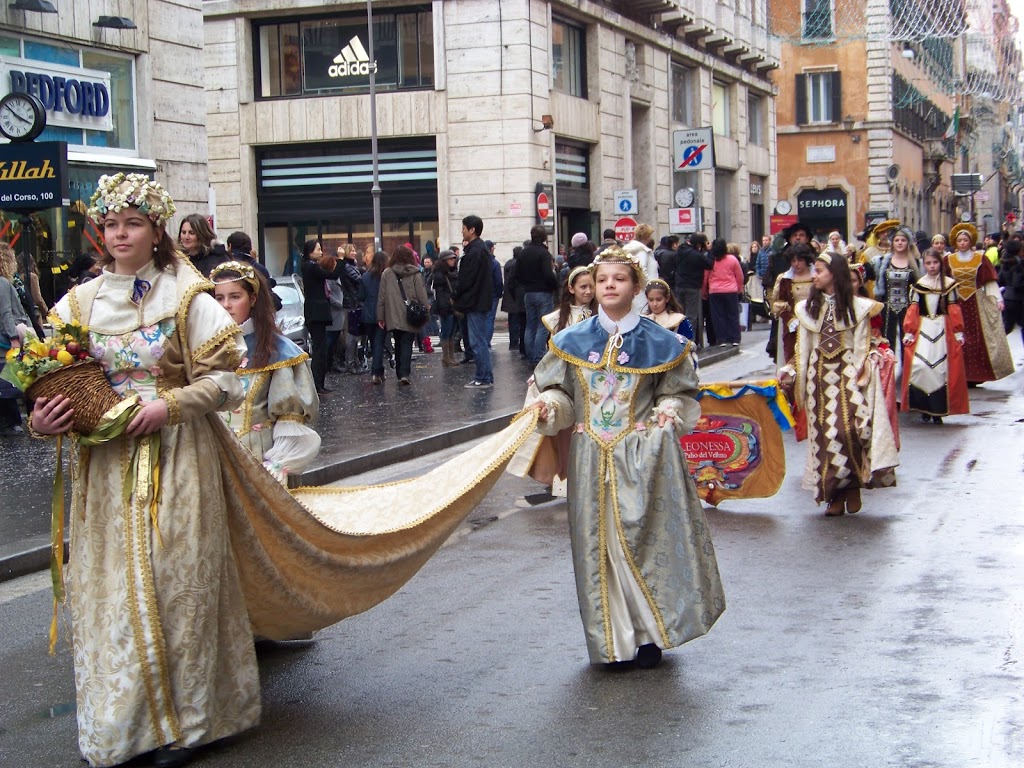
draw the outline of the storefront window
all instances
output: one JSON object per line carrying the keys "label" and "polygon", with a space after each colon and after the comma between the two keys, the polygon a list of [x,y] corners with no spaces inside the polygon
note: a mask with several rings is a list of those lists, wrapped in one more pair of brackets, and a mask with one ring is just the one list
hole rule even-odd
{"label": "storefront window", "polygon": [[111,78],[110,97],[113,120],[113,131],[99,131],[85,130],[86,142],[89,146],[134,150],[136,145],[133,74],[133,60],[96,51],[84,51],[82,58],[84,67],[109,73]]}
{"label": "storefront window", "polygon": [[366,18],[362,15],[312,19],[301,22],[258,24],[256,28],[258,75],[259,82],[257,90],[261,98],[330,93],[368,89],[370,71],[374,70],[376,87],[382,90],[432,87],[434,78],[433,23],[430,9],[417,9],[391,14],[374,15],[374,62],[369,59]]}

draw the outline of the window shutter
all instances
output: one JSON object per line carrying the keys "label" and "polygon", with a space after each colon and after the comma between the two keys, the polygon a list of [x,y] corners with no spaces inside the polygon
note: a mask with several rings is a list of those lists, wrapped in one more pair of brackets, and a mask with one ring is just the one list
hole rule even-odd
{"label": "window shutter", "polygon": [[796,77],[795,99],[796,97],[796,121],[797,125],[805,125],[808,123],[807,106],[807,74],[798,74]]}
{"label": "window shutter", "polygon": [[831,92],[832,99],[831,100],[831,122],[836,123],[841,122],[843,114],[842,109],[841,86],[841,73],[837,71],[832,73],[831,84],[832,89]]}

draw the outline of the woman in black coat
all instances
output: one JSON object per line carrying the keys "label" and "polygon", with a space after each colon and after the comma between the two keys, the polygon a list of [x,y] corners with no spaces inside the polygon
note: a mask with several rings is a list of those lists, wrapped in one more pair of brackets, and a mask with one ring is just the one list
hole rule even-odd
{"label": "woman in black coat", "polygon": [[305,323],[310,336],[311,367],[318,394],[323,395],[332,392],[324,385],[330,357],[327,333],[327,329],[332,322],[331,308],[329,300],[329,291],[326,281],[338,277],[340,264],[333,259],[325,259],[320,241],[313,239],[306,241],[303,246],[301,270],[303,278]]}

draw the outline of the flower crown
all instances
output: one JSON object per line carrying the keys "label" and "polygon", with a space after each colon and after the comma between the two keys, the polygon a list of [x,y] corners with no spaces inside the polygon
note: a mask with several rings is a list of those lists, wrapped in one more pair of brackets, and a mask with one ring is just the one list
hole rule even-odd
{"label": "flower crown", "polygon": [[[210,279],[215,285],[225,284],[241,280],[249,284],[253,289],[254,293],[259,293],[260,287],[260,281],[256,274],[255,270],[251,265],[236,261],[228,261],[217,265],[211,270]],[[224,272],[232,272],[236,273],[241,277],[221,277]]]}
{"label": "flower crown", "polygon": [[176,211],[173,200],[160,184],[143,174],[134,173],[130,174],[119,173],[112,176],[105,175],[100,177],[96,191],[92,196],[87,214],[97,222],[109,212],[119,213],[129,207],[135,207],[155,224],[164,225]]}
{"label": "flower crown", "polygon": [[610,247],[596,255],[590,266],[591,273],[595,275],[597,267],[603,264],[623,264],[632,267],[636,276],[639,285],[646,286],[648,279],[646,274],[637,257],[636,257],[617,247]]}

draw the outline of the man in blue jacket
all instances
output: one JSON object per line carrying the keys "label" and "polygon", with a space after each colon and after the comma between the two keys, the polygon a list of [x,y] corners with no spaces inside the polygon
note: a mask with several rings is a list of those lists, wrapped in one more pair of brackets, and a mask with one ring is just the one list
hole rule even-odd
{"label": "man in blue jacket", "polygon": [[481,238],[483,223],[479,216],[469,215],[462,220],[462,231],[466,244],[459,269],[455,292],[454,306],[457,311],[464,313],[467,319],[470,341],[475,360],[475,379],[465,386],[471,389],[489,388],[493,386],[493,372],[488,340],[487,321],[491,309],[493,296],[492,257]]}

